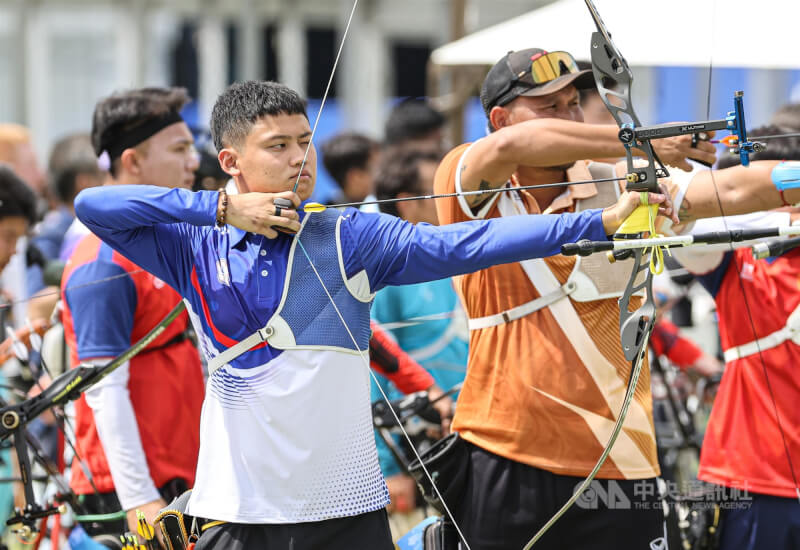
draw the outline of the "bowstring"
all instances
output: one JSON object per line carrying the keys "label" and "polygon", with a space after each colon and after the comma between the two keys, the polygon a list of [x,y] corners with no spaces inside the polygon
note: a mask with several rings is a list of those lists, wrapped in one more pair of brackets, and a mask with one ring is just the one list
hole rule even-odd
{"label": "bowstring", "polygon": [[[301,241],[299,232],[296,240],[345,329],[371,376],[375,381],[383,398],[420,464],[452,522],[467,550],[471,549],[449,508],[435,484],[433,478],[421,458],[409,435],[403,426],[398,415],[392,406],[391,402],[376,378],[370,367],[365,351],[361,351],[355,338],[322,279]],[[313,146],[313,142],[321,117],[352,22],[359,0],[354,0],[328,81],[309,139],[293,189],[295,193],[299,183],[310,152]]]}
{"label": "bowstring", "polygon": [[[743,279],[741,273],[742,266],[735,254],[735,248],[732,241],[729,245],[737,275],[737,279],[747,314],[748,323],[751,330],[761,365],[776,421],[781,437],[790,473],[798,500],[800,503],[800,485],[797,478],[780,415],[778,410],[774,392],[757,333],[751,307],[746,293]],[[712,24],[711,35],[711,42],[712,46],[709,59],[708,80],[707,84],[708,90],[706,106],[706,117],[710,117],[713,64],[713,47],[715,35],[715,28]],[[728,231],[728,226],[718,187],[716,183],[713,168],[709,168],[711,179],[724,228]],[[712,21],[716,10],[716,0],[712,4]],[[747,140],[747,135],[742,137]]]}
{"label": "bowstring", "polygon": [[332,84],[349,30],[358,4],[358,0],[354,0],[338,50],[332,68],[320,105],[312,130],[309,140],[309,143],[305,151],[304,156],[299,169],[297,178],[292,191],[296,192],[304,168],[306,164],[309,153],[312,147],[317,128]]}

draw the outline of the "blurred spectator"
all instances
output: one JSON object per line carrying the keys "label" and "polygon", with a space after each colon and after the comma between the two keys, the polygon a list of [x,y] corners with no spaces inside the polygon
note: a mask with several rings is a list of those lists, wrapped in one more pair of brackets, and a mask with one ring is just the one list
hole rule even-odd
{"label": "blurred spectator", "polygon": [[[0,164],[0,270],[6,269],[17,250],[17,241],[24,237],[35,220],[35,195],[22,179],[16,175],[10,167]],[[0,311],[0,326],[6,326],[9,312],[9,307],[3,307]],[[2,287],[3,301],[7,302],[15,298],[12,293],[10,297],[7,289]]]}
{"label": "blurred spectator", "polygon": [[40,197],[44,197],[46,193],[45,182],[45,177],[41,169],[31,141],[30,132],[23,126],[11,123],[1,123],[0,128],[0,161],[9,164],[16,174]]}
{"label": "blurred spectator", "polygon": [[[609,110],[606,106],[596,87],[592,87],[579,90],[580,104],[583,115],[583,122],[590,124],[604,124],[615,125],[617,124]],[[593,159],[599,162],[614,164],[620,160],[620,158],[605,158],[601,159]],[[583,70],[592,68],[590,63],[587,62],[577,61],[578,67]],[[605,84],[613,90],[614,84],[610,82]]]}
{"label": "blurred spectator", "polygon": [[[381,164],[377,174],[378,185],[377,192],[379,200],[428,195],[433,193],[433,177],[441,157],[438,150],[428,150],[406,149],[397,151],[392,155],[387,155]],[[438,225],[436,210],[434,200],[415,200],[409,201],[381,204],[381,211],[402,218],[413,223],[427,223]]]}
{"label": "blurred spectator", "polygon": [[[17,243],[27,232],[35,220],[36,201],[34,194],[24,181],[13,172],[10,167],[0,164],[0,270],[5,268],[16,251]],[[13,502],[13,488],[11,484],[3,484],[0,488],[0,519],[4,524],[9,515]],[[6,296],[5,289],[0,289],[0,327],[7,326],[10,310]],[[0,475],[7,477],[12,475],[12,466],[11,454],[7,451],[3,451],[0,455]],[[0,383],[6,384],[5,373],[0,376]],[[7,397],[4,392],[3,397]]]}
{"label": "blurred spectator", "polygon": [[45,258],[50,260],[58,258],[65,235],[75,217],[73,203],[76,196],[81,190],[102,184],[105,176],[99,168],[88,134],[74,134],[63,138],[56,142],[51,152],[48,170],[50,191],[56,206],[47,213],[38,228],[37,234],[31,241],[41,251]]}
{"label": "blurred spectator", "polygon": [[[47,204],[44,198],[45,193],[44,176],[39,166],[28,129],[18,124],[4,123],[0,125],[0,163],[7,163],[17,176],[33,191],[36,202],[36,220],[39,214],[47,210]],[[13,317],[16,324],[22,323],[26,315],[25,304],[20,302],[43,287],[41,271],[37,266],[28,271],[28,238],[21,238],[16,246],[17,254],[6,264],[0,284],[5,292],[16,302]],[[37,258],[36,251],[31,251],[30,259]]]}
{"label": "blurred spectator", "polygon": [[0,269],[6,268],[16,249],[16,243],[18,239],[24,236],[35,221],[35,195],[25,183],[10,167],[0,164]]}
{"label": "blurred spectator", "polygon": [[[372,308],[373,319],[386,326],[402,348],[431,374],[437,385],[446,391],[464,380],[468,350],[468,337],[465,318],[450,278],[413,285],[387,287],[377,293]],[[401,149],[383,158],[377,174],[379,200],[432,194],[434,176],[440,157],[436,150]],[[414,503],[415,485],[395,461],[387,446],[379,438],[378,443],[380,463],[385,476],[392,500],[397,512],[409,511],[398,503]],[[383,211],[411,222],[438,224],[434,200],[416,200],[381,205]],[[382,380],[383,389],[391,399],[400,395],[398,390]],[[390,524],[402,532],[401,517],[393,517]],[[382,398],[373,380],[372,396],[373,400]]]}
{"label": "blurred spectator", "polygon": [[790,103],[783,106],[775,112],[770,120],[770,125],[780,127],[783,131],[780,133],[784,133],[788,131],[795,132],[800,131],[800,103]]}
{"label": "blurred spectator", "polygon": [[445,151],[444,128],[446,121],[444,115],[431,106],[427,100],[416,98],[408,98],[401,101],[392,108],[385,125],[385,144],[390,147],[409,147],[427,150]]}
{"label": "blurred spectator", "polygon": [[374,200],[374,174],[380,155],[379,143],[364,135],[355,133],[343,133],[335,136],[322,144],[321,149],[322,161],[325,168],[342,190],[342,195],[336,198],[334,202],[361,202],[367,200]]}
{"label": "blurred spectator", "polygon": [[230,178],[222,169],[216,155],[204,150],[199,151],[200,160],[199,167],[195,175],[195,180],[192,189],[193,191],[208,190],[218,190],[224,187]]}
{"label": "blurred spectator", "polygon": [[[596,87],[579,90],[580,98],[580,105],[583,112],[583,122],[591,124],[616,124],[616,122],[603,101]],[[578,68],[581,70],[592,70],[592,64],[584,61],[577,61]]]}

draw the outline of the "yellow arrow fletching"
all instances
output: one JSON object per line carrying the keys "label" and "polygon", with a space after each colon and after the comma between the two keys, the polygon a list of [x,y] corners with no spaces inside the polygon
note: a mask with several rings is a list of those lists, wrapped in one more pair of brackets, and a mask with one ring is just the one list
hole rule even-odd
{"label": "yellow arrow fletching", "polygon": [[325,205],[318,203],[313,202],[305,204],[303,208],[304,212],[321,212],[327,209]]}
{"label": "yellow arrow fletching", "polygon": [[138,529],[137,527],[138,534],[146,540],[152,540],[154,536],[154,530],[152,526],[148,523],[144,513],[137,509]]}

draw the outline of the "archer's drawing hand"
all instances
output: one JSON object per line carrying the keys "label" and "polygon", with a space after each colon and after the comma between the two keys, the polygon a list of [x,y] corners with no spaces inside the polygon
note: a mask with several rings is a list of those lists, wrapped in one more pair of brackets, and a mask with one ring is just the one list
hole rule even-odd
{"label": "archer's drawing hand", "polygon": [[[655,152],[664,164],[676,167],[682,170],[691,171],[692,166],[686,159],[692,159],[703,162],[710,165],[714,164],[716,160],[716,150],[715,146],[707,141],[698,141],[696,147],[692,146],[692,135],[678,136],[660,139],[655,139],[651,141],[652,146]],[[706,132],[709,139],[714,136],[714,132]]]}
{"label": "archer's drawing hand", "polygon": [[[278,234],[276,227],[286,228],[289,232],[294,233],[300,230],[299,216],[296,209],[300,206],[300,198],[296,193],[289,191],[277,193],[259,193],[255,192],[233,195],[229,195],[226,216],[226,223],[246,231],[263,235],[271,239],[276,238]],[[273,202],[277,198],[284,198],[290,200],[294,206],[294,209],[278,209]]]}

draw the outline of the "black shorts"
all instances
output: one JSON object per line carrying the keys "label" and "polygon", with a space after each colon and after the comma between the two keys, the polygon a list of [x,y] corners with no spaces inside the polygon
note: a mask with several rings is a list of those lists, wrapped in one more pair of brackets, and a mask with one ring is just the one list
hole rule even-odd
{"label": "black shorts", "polygon": [[291,524],[244,524],[226,523],[210,528],[201,535],[194,550],[354,550],[358,549],[371,550],[393,550],[393,544],[386,511],[382,509],[377,511],[355,516],[314,522]]}
{"label": "black shorts", "polygon": [[[471,550],[520,550],[572,495],[584,478],[558,475],[504,458],[469,443],[471,461],[464,494],[458,503],[449,503]],[[583,495],[546,533],[534,546],[534,550],[653,550],[666,549],[663,507],[655,479],[647,480],[595,480]]]}

